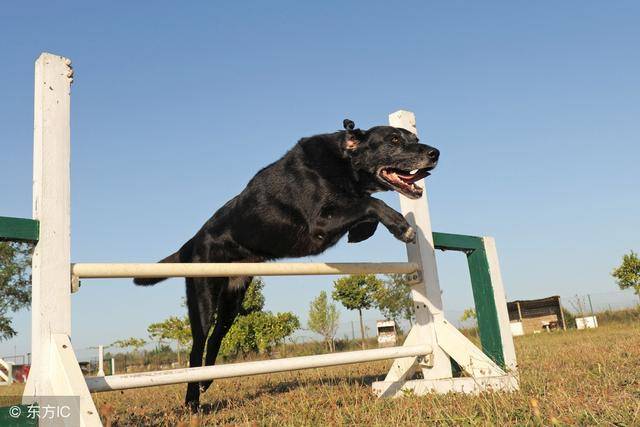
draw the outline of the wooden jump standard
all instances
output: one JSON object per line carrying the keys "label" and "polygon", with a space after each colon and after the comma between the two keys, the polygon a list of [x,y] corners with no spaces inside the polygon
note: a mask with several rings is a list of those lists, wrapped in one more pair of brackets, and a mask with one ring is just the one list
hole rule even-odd
{"label": "wooden jump standard", "polygon": [[[138,264],[70,264],[70,86],[73,74],[70,59],[43,52],[35,63],[33,216],[34,220],[0,217],[0,239],[37,242],[32,260],[32,365],[23,397],[23,403],[39,402],[46,396],[77,396],[79,400],[79,420],[81,426],[100,426],[101,421],[90,393],[95,392],[303,369],[387,359],[395,359],[386,378],[373,384],[373,391],[380,396],[398,396],[408,389],[416,394],[456,392],[474,393],[497,390],[509,391],[518,389],[517,367],[495,243],[492,238],[439,233],[432,233],[426,193],[417,201],[400,196],[401,211],[417,232],[417,243],[407,245],[408,263],[338,263]],[[359,273],[397,273],[409,275],[416,321],[402,346],[397,347],[255,362],[88,378],[83,378],[71,342],[71,296],[81,278],[149,277],[265,275],[354,274]],[[475,346],[445,319],[434,253],[435,248],[465,252],[467,257],[480,333],[482,350]],[[414,113],[399,110],[388,117],[390,125],[416,132]],[[421,379],[412,379],[416,371],[421,373]]]}

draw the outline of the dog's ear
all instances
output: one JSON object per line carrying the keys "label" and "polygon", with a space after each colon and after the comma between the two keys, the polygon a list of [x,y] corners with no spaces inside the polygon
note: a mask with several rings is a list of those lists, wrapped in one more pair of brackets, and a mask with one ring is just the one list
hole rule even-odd
{"label": "dog's ear", "polygon": [[352,120],[348,119],[343,119],[343,126],[345,130],[345,138],[343,148],[348,151],[353,151],[358,148],[363,136],[363,132],[359,129],[355,129],[355,124]]}
{"label": "dog's ear", "polygon": [[355,124],[352,120],[348,119],[344,119],[343,122],[343,126],[345,130],[352,130],[355,128]]}

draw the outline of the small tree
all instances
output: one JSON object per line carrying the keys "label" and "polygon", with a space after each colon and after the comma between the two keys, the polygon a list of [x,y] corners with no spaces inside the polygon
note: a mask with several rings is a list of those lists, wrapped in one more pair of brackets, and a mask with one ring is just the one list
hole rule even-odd
{"label": "small tree", "polygon": [[[143,339],[133,337],[126,339],[122,340],[118,340],[113,343],[107,347],[117,347],[121,349],[132,348],[134,349],[134,356],[139,350],[139,349],[146,345],[146,341]],[[125,353],[124,356],[124,365],[123,367],[126,373],[127,363],[127,358]]]}
{"label": "small tree", "polygon": [[339,313],[335,304],[329,303],[327,295],[325,291],[321,291],[319,296],[310,303],[308,325],[309,329],[323,336],[330,352],[335,351],[335,347],[334,338],[338,327]]}
{"label": "small tree", "polygon": [[264,310],[265,297],[262,292],[265,283],[259,278],[254,278],[247,289],[239,314],[221,343],[220,354],[223,358],[253,352],[271,352],[274,346],[284,342],[285,338],[289,336],[300,327],[299,319],[291,313],[287,312],[274,314]]}
{"label": "small tree", "polygon": [[469,329],[475,332],[476,336],[479,332],[477,322],[477,314],[474,308],[466,308],[460,317],[460,321],[463,323],[470,321],[474,321],[473,322],[471,326]]}
{"label": "small tree", "polygon": [[236,320],[223,340],[221,345],[220,354],[225,357],[254,352],[263,353],[267,353],[271,352],[273,348],[300,327],[299,319],[292,313],[288,312],[273,314],[267,311],[256,311],[244,316],[238,316]]}
{"label": "small tree", "polygon": [[375,307],[389,320],[394,320],[397,324],[399,319],[404,319],[412,323],[413,311],[413,301],[411,297],[411,287],[404,274],[389,274],[384,281],[375,294]]}
{"label": "small tree", "polygon": [[471,308],[465,309],[459,320],[463,322],[470,320],[475,320],[477,319],[477,315],[475,309]]}
{"label": "small tree", "polygon": [[181,364],[181,351],[189,346],[191,339],[191,333],[189,320],[187,316],[180,318],[175,316],[171,316],[164,321],[152,324],[147,329],[150,337],[160,343],[165,339],[175,341],[177,349],[178,363]]}
{"label": "small tree", "polygon": [[128,348],[133,348],[134,353],[136,353],[143,347],[147,344],[146,340],[139,338],[133,337],[121,340],[118,340],[110,345],[123,349]]}
{"label": "small tree", "polygon": [[242,303],[241,309],[239,313],[240,316],[263,310],[265,302],[265,298],[262,292],[264,287],[264,283],[260,277],[254,277],[247,289],[245,296]]}
{"label": "small tree", "polygon": [[281,312],[274,315],[270,312],[258,312],[261,316],[255,328],[256,341],[259,353],[271,352],[274,347],[283,342],[285,338],[289,336],[296,330],[300,328],[300,320],[291,312]]}
{"label": "small tree", "polygon": [[11,319],[8,315],[10,312],[14,312],[28,306],[30,302],[30,297],[31,273],[30,269],[32,245],[24,243],[18,243],[0,242],[0,341],[11,338],[16,335],[16,331],[13,329]]}
{"label": "small tree", "polygon": [[362,343],[362,348],[365,349],[365,332],[362,314],[362,310],[371,308],[375,301],[375,295],[382,285],[382,281],[378,279],[374,274],[367,275],[357,275],[347,276],[339,279],[334,282],[334,290],[332,294],[333,298],[338,301],[346,308],[350,310],[358,310],[359,315]]}
{"label": "small tree", "polygon": [[632,250],[629,254],[624,255],[621,265],[614,269],[611,274],[616,280],[616,282],[621,289],[627,289],[629,288],[634,289],[634,293],[640,298],[640,259],[636,253]]}

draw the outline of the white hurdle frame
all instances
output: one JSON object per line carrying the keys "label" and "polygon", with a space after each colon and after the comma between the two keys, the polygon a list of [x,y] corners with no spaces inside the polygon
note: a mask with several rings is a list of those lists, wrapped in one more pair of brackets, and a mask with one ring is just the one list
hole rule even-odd
{"label": "white hurdle frame", "polygon": [[[416,322],[405,340],[404,345],[413,345],[418,342],[426,342],[434,345],[430,363],[422,363],[416,358],[404,358],[395,360],[384,381],[374,382],[373,391],[381,397],[399,396],[408,389],[419,395],[431,392],[446,393],[451,391],[473,393],[489,390],[517,390],[519,386],[515,360],[515,351],[511,335],[502,282],[493,238],[483,238],[486,251],[491,253],[488,260],[493,290],[493,299],[498,311],[498,318],[504,358],[507,362],[505,368],[500,367],[445,319],[437,269],[433,236],[427,198],[427,186],[424,179],[418,183],[425,189],[421,199],[411,199],[399,195],[402,212],[417,233],[417,244],[407,244],[407,253],[410,262],[420,264],[420,281],[412,285],[412,298],[414,302]],[[412,112],[400,110],[389,115],[389,125],[405,129],[417,135],[416,119]],[[455,361],[469,377],[454,377],[451,360]],[[419,367],[423,379],[410,380]]]}
{"label": "white hurdle frame", "polygon": [[[417,394],[454,391],[474,393],[486,390],[516,390],[518,386],[515,357],[495,246],[491,238],[483,238],[493,288],[490,297],[496,305],[504,367],[499,366],[446,321],[443,312],[426,191],[422,199],[412,200],[400,196],[402,212],[417,232],[417,243],[407,245],[408,263],[305,263],[133,264],[70,264],[70,86],[73,74],[70,59],[44,52],[37,60],[35,76],[33,218],[39,221],[40,233],[33,257],[32,276],[32,366],[23,397],[24,404],[37,401],[39,396],[80,396],[80,422],[82,426],[100,426],[101,422],[90,392],[98,392],[321,367],[388,359],[395,359],[384,381],[374,383],[373,389],[379,396],[396,396],[409,389]],[[254,362],[85,378],[81,373],[71,342],[71,295],[78,287],[80,278],[165,277],[202,277],[248,275],[280,275],[365,274],[370,273],[406,273],[411,281],[416,320],[403,346],[387,348]],[[414,113],[399,111],[390,115],[390,125],[416,132]],[[467,377],[454,377],[451,359],[456,361]],[[422,374],[422,379],[411,379],[417,370]]]}

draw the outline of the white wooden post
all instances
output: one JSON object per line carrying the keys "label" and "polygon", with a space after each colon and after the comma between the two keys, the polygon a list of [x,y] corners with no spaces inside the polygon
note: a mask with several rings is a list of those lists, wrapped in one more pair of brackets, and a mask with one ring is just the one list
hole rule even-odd
{"label": "white wooden post", "polygon": [[70,253],[70,86],[73,76],[70,59],[44,52],[35,62],[34,127],[33,216],[39,223],[40,229],[39,240],[35,248],[32,261],[32,364],[24,394],[25,403],[36,401],[43,396],[80,396],[80,418],[82,425],[100,425],[100,420],[69,342],[71,330]]}
{"label": "white wooden post", "polygon": [[104,368],[103,351],[103,345],[99,345],[98,348],[98,371],[97,376],[105,376]]}
{"label": "white wooden post", "polygon": [[57,333],[70,335],[70,294],[69,289],[70,267],[70,168],[70,83],[67,75],[71,70],[65,58],[45,53],[36,60],[35,71],[34,134],[33,209],[33,218],[39,221],[40,233],[38,242],[33,253],[32,274],[32,364],[26,390],[35,387],[41,391],[45,384],[37,385],[38,380],[47,378],[46,374],[49,370],[49,358],[52,334]]}
{"label": "white wooden post", "polygon": [[115,363],[115,358],[111,358],[110,364],[111,368],[111,375],[115,375],[116,374]]}
{"label": "white wooden post", "polygon": [[[401,195],[400,200],[402,212],[416,232],[418,241],[414,244],[407,244],[408,262],[417,263],[420,267],[421,273],[420,282],[412,286],[411,292],[415,311],[416,323],[405,340],[405,345],[415,345],[419,343],[431,343],[433,347],[433,354],[430,366],[423,364],[422,372],[425,379],[434,379],[449,378],[453,375],[449,357],[437,344],[435,322],[444,320],[441,292],[439,285],[425,182],[422,180],[417,183],[425,189],[423,195],[420,199],[413,200]],[[416,358],[396,359],[391,369],[386,377],[384,382],[392,382],[403,381],[413,374],[417,362]],[[389,115],[389,125],[405,129],[417,135],[415,116],[412,112],[399,110]],[[385,395],[385,390],[377,390],[381,395]]]}

